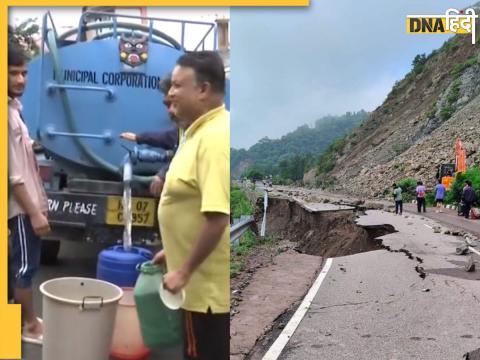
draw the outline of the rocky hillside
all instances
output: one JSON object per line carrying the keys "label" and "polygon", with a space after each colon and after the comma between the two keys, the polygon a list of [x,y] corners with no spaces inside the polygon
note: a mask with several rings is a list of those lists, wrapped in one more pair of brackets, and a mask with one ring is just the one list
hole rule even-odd
{"label": "rocky hillside", "polygon": [[[420,56],[415,59],[414,68],[405,78],[396,84],[383,104],[370,114],[369,118],[349,135],[342,149],[335,154],[335,166],[329,173],[319,175],[315,178],[313,172],[306,174],[304,181],[318,184],[321,177],[331,178],[333,184],[344,192],[371,197],[381,197],[395,180],[412,177],[433,186],[437,167],[443,163],[453,163],[455,159],[454,147],[457,138],[461,139],[466,149],[468,166],[480,163],[480,37],[473,46],[470,36],[463,35],[454,37],[444,44],[442,48],[433,52],[428,56]],[[477,29],[480,29],[480,21],[477,21]]]}

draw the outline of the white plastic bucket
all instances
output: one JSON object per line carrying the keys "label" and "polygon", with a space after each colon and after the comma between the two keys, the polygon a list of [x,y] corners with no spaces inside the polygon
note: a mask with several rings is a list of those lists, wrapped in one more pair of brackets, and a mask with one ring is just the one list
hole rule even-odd
{"label": "white plastic bucket", "polygon": [[43,360],[107,360],[109,355],[118,303],[123,294],[121,288],[104,281],[88,278],[65,277],[50,280],[41,284],[40,290],[43,295],[43,323],[44,329],[42,355]]}

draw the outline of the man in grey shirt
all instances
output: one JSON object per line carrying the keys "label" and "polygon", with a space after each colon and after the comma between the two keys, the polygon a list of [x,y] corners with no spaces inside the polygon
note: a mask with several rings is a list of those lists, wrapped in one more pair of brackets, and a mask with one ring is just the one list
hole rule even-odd
{"label": "man in grey shirt", "polygon": [[402,188],[396,184],[394,182],[393,186],[394,190],[393,193],[395,204],[395,213],[401,215],[402,215],[403,209],[403,205]]}

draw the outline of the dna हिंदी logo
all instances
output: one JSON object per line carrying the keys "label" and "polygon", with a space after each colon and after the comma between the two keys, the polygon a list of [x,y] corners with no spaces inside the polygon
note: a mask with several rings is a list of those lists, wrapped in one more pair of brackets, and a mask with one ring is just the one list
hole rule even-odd
{"label": "dna \u0939\u093f\u0902\u0926\u0940 logo", "polygon": [[407,33],[412,34],[471,34],[472,38],[472,44],[475,44],[476,40],[475,22],[478,17],[473,8],[469,8],[465,10],[459,10],[451,8],[446,11],[445,15],[408,15],[406,25],[407,29]]}

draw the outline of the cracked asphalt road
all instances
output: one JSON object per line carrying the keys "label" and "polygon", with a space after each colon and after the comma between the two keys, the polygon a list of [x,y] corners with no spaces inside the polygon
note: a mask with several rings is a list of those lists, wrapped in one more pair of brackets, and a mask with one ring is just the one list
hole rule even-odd
{"label": "cracked asphalt road", "polygon": [[476,315],[480,304],[480,272],[466,273],[463,268],[468,257],[455,255],[455,248],[463,243],[461,238],[434,232],[429,226],[437,225],[434,220],[407,213],[408,218],[381,211],[369,211],[357,221],[363,225],[392,224],[398,232],[381,237],[384,243],[390,250],[380,250],[343,257],[335,258],[332,266],[306,315],[279,358],[284,360],[335,359],[396,360],[407,359],[438,360],[461,359],[463,354],[480,347],[480,316]]}
{"label": "cracked asphalt road", "polygon": [[[458,216],[458,211],[451,209],[443,209],[441,213],[436,213],[434,208],[427,208],[428,213],[422,213],[421,216],[429,218],[436,221],[445,226],[454,229],[462,230],[467,231],[475,235],[480,238],[480,221],[477,220],[467,219],[461,216]],[[417,213],[416,205],[412,204],[404,204],[404,210],[413,213]]]}

